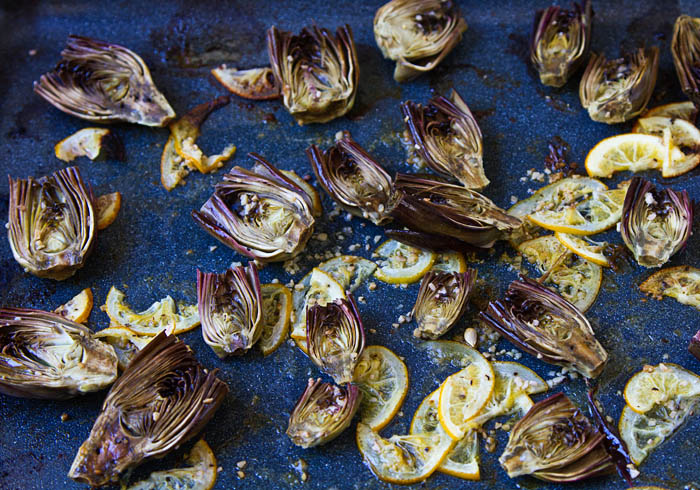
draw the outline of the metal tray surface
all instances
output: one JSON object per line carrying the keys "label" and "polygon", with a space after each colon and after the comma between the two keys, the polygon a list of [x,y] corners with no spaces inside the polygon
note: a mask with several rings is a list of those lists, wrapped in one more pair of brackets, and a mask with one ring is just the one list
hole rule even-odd
{"label": "metal tray surface", "polygon": [[[578,75],[559,91],[543,87],[524,61],[534,10],[551,4],[547,0],[500,2],[459,1],[469,27],[458,46],[435,71],[401,86],[392,80],[393,64],[383,59],[373,40],[372,20],[381,0],[275,2],[271,1],[70,2],[4,2],[0,15],[0,158],[2,171],[15,177],[41,176],[66,166],[53,155],[54,143],[91,123],[61,113],[32,92],[32,82],[55,65],[69,33],[86,35],[125,45],[145,58],[156,83],[179,114],[226,91],[209,75],[209,69],[223,62],[242,68],[266,65],[265,31],[271,24],[295,32],[313,21],[329,29],[348,22],[354,33],[361,71],[358,99],[350,115],[323,125],[297,126],[278,101],[250,102],[233,96],[231,104],[215,112],[205,124],[200,142],[206,153],[235,142],[239,151],[228,165],[250,166],[246,153],[256,151],[281,168],[312,175],[304,151],[311,143],[329,147],[336,132],[346,130],[391,171],[412,171],[398,137],[403,128],[398,102],[408,99],[424,101],[434,94],[457,89],[476,114],[484,136],[484,164],[491,183],[484,192],[502,207],[509,207],[511,195],[523,198],[543,184],[519,181],[531,167],[541,171],[549,140],[558,135],[571,145],[571,158],[582,163],[589,149],[602,138],[630,130],[631,124],[609,126],[592,122],[578,101]],[[96,305],[88,322],[94,330],[106,327],[109,320],[99,308],[112,284],[124,289],[133,308],[140,309],[169,294],[177,301],[195,302],[195,270],[220,271],[243,258],[202,232],[188,214],[206,200],[223,171],[208,175],[191,174],[185,185],[167,193],[159,183],[159,158],[169,130],[121,124],[112,126],[126,144],[127,162],[75,160],[97,195],[118,190],[123,194],[123,207],[115,223],[100,234],[93,255],[74,277],[62,282],[39,279],[23,272],[13,259],[6,239],[0,240],[0,305],[53,309],[87,286],[93,289]],[[218,369],[231,392],[204,433],[222,468],[216,488],[376,489],[393,487],[377,480],[363,464],[354,439],[354,426],[327,446],[302,451],[285,436],[288,416],[309,378],[320,373],[296,347],[287,344],[265,359],[254,349],[245,356],[221,360],[204,344],[198,329],[183,336],[205,366]],[[620,393],[627,379],[646,363],[655,364],[667,359],[698,372],[700,363],[687,353],[686,344],[699,325],[697,311],[672,300],[645,301],[637,286],[651,272],[633,266],[622,275],[605,271],[603,290],[588,315],[611,358],[600,380],[601,398],[609,414],[617,420],[623,403]],[[66,477],[76,450],[89,433],[105,392],[65,401],[33,401],[0,396],[0,489],[83,488]],[[680,13],[700,16],[700,3],[693,1],[596,1],[592,48],[610,55],[644,43],[661,48],[660,73],[651,106],[684,99],[671,63],[670,44],[673,22]],[[390,325],[413,306],[418,285],[397,289],[379,282],[377,291],[357,290],[369,344],[384,344],[406,359],[410,375],[410,392],[399,415],[383,434],[404,433],[420,400],[454,368],[433,366],[416,346],[411,324],[394,329]],[[700,488],[700,424],[696,418],[647,458],[636,484],[657,485],[672,489]],[[262,269],[261,281],[300,279],[317,261],[307,256],[335,245],[345,254],[351,244],[360,243],[359,254],[368,258],[381,229],[359,219],[329,218],[326,213],[316,229],[329,234],[329,243],[312,240],[297,275],[287,276],[279,263]],[[468,482],[437,473],[414,488],[565,488],[527,478],[509,479],[496,461],[505,446],[506,434],[499,430],[496,454],[482,450],[481,482]],[[509,248],[500,244],[470,264],[478,269],[482,298],[497,297],[517,274],[498,258]],[[644,177],[700,196],[700,170],[665,182],[651,172]],[[695,232],[688,244],[669,264],[699,265],[700,233]],[[579,489],[625,488],[617,475],[565,487]],[[556,369],[525,354],[521,361],[547,379]],[[134,476],[170,466],[179,454],[143,465]],[[557,387],[582,402],[584,383],[579,379]],[[7,216],[8,184],[0,178],[0,216]],[[292,465],[301,457],[308,463],[308,480],[304,484]],[[477,318],[474,306],[455,330],[458,335]],[[246,459],[245,479],[236,476],[236,462]],[[325,213],[333,209],[331,200],[323,196]],[[611,179],[611,184],[630,177],[628,173]],[[619,233],[611,232],[608,239],[620,243]],[[502,340],[497,349],[512,349]]]}

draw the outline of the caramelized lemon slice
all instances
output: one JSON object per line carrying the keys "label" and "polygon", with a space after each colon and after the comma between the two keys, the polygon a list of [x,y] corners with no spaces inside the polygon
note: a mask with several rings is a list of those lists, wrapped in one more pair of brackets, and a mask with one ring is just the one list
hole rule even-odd
{"label": "caramelized lemon slice", "polygon": [[697,110],[693,102],[689,101],[671,103],[655,107],[649,110],[644,114],[644,118],[657,116],[664,117],[680,118],[692,122],[694,122],[697,115]]}
{"label": "caramelized lemon slice", "polygon": [[428,270],[433,266],[436,256],[432,251],[424,250],[413,247],[394,240],[388,240],[379,246],[375,252],[379,259],[379,267],[375,272],[375,277],[380,280],[392,284],[409,284],[419,281]]}
{"label": "caramelized lemon slice", "polygon": [[262,333],[258,342],[262,354],[266,356],[275,351],[284,341],[288,334],[292,308],[292,295],[288,288],[280,284],[263,284],[261,287],[264,324]]}
{"label": "caramelized lemon slice", "polygon": [[99,196],[96,200],[96,208],[97,220],[96,224],[98,231],[106,228],[112,224],[118,215],[121,205],[121,194],[118,192],[108,194]]}
{"label": "caramelized lemon slice", "polygon": [[603,139],[586,156],[585,166],[589,175],[595,177],[611,177],[613,173],[620,171],[629,171],[636,172],[653,169],[660,169],[666,157],[666,148],[661,137],[648,134],[632,133],[627,133]]}
{"label": "caramelized lemon slice", "polygon": [[632,377],[625,386],[624,397],[631,409],[640,414],[648,412],[658,405],[664,405],[670,401],[691,398],[700,396],[700,376],[685,369],[675,364],[663,363],[656,366],[646,366]]}
{"label": "caramelized lemon slice", "polygon": [[77,323],[84,323],[88,318],[93,306],[93,295],[90,288],[86,288],[66,303],[58,307],[54,312],[64,317]]}
{"label": "caramelized lemon slice", "polygon": [[343,287],[329,274],[318,268],[314,268],[311,273],[307,274],[299,283],[303,287],[295,288],[293,295],[293,300],[294,318],[291,336],[293,339],[306,340],[306,313],[308,308],[314,304],[319,304],[324,306],[328,303],[340,298],[345,299],[346,297]]}
{"label": "caramelized lemon slice", "polygon": [[611,267],[611,263],[604,253],[607,242],[596,242],[585,236],[580,236],[564,233],[556,232],[555,236],[559,242],[572,252],[585,259],[596,264],[606,267]]}
{"label": "caramelized lemon slice", "polygon": [[436,271],[464,273],[467,268],[467,264],[463,254],[459,252],[451,251],[445,252],[437,253],[434,263],[430,270]]}
{"label": "caramelized lemon slice", "polygon": [[645,293],[659,300],[664,296],[672,297],[682,304],[690,305],[700,310],[700,269],[689,266],[677,266],[662,269],[654,273],[640,285],[640,289]]}

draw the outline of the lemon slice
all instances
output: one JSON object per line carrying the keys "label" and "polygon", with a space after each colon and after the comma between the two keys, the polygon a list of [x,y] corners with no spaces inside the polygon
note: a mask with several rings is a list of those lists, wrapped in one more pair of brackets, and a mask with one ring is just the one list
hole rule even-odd
{"label": "lemon slice", "polygon": [[[679,176],[695,168],[700,162],[700,131],[690,122],[678,119],[673,121],[671,128],[665,129],[663,134],[664,142],[668,149],[668,155],[662,166],[662,177],[667,178]],[[682,128],[683,136],[678,136],[676,133],[677,128]]]}
{"label": "lemon slice", "polygon": [[682,304],[690,305],[700,310],[700,269],[689,266],[677,266],[663,269],[658,271],[653,274],[640,285],[640,289],[645,293],[659,300],[664,296],[672,297]]}
{"label": "lemon slice", "polygon": [[258,344],[263,355],[267,356],[276,350],[284,341],[288,333],[292,307],[292,295],[288,288],[280,284],[263,284],[261,287],[263,315],[264,321],[262,333],[260,338]]}
{"label": "lemon slice", "polygon": [[96,226],[99,231],[106,228],[112,224],[118,215],[121,205],[121,194],[118,192],[108,194],[99,196],[96,200],[96,210],[97,218]]}
{"label": "lemon slice", "polygon": [[57,143],[54,148],[55,156],[62,161],[69,162],[80,156],[86,156],[91,160],[95,160],[100,153],[103,139],[110,133],[109,129],[103,128],[89,127],[80,130]]}
{"label": "lemon slice", "polygon": [[445,252],[437,253],[433,265],[430,270],[436,271],[464,273],[467,268],[467,264],[463,254],[455,251]]}
{"label": "lemon slice", "polygon": [[308,356],[308,347],[307,340],[305,339],[293,339],[297,346],[304,354]]}
{"label": "lemon slice", "polygon": [[93,306],[93,295],[90,288],[86,288],[66,303],[58,307],[54,312],[68,319],[77,323],[84,323],[88,318]]}
{"label": "lemon slice", "polygon": [[643,414],[649,411],[657,405],[663,405],[672,400],[697,397],[700,393],[700,376],[685,369],[675,364],[662,363],[656,366],[645,366],[644,369],[632,376],[626,385],[624,391],[624,398],[631,409],[638,413]]}
{"label": "lemon slice", "polygon": [[170,191],[180,184],[184,184],[184,178],[190,173],[192,169],[188,164],[186,160],[177,153],[175,146],[175,139],[171,134],[167,140],[161,156],[161,183],[166,190]]}
{"label": "lemon slice", "polygon": [[655,107],[649,110],[644,114],[644,118],[659,116],[664,117],[680,118],[692,122],[694,122],[697,115],[697,110],[693,102],[689,101],[671,103]]}
{"label": "lemon slice", "polygon": [[505,415],[511,415],[517,412],[522,416],[532,407],[533,403],[528,395],[546,392],[549,387],[544,380],[533,371],[518,363],[497,361],[491,363],[495,377],[493,392],[487,403],[469,423],[469,427],[476,429],[482,426],[491,419]]}
{"label": "lemon slice", "polygon": [[355,368],[353,380],[358,386],[363,394],[360,406],[360,415],[361,421],[372,429],[378,431],[387,425],[399,410],[408,391],[408,370],[402,360],[390,350],[382,346],[374,345],[365,348]]}
{"label": "lemon slice", "polygon": [[460,439],[450,451],[442,462],[437,471],[468,480],[480,480],[478,433],[474,430],[469,430],[462,439]]}
{"label": "lemon slice", "polygon": [[388,240],[379,246],[374,253],[380,258],[378,268],[374,274],[376,278],[382,281],[393,284],[409,284],[419,281],[423,276],[432,266],[435,261],[435,254],[431,251],[419,249],[394,240]]}
{"label": "lemon slice", "polygon": [[433,363],[440,365],[449,364],[459,369],[464,368],[475,362],[480,362],[479,353],[473,348],[463,343],[449,340],[428,340],[418,344],[418,349],[425,351]]}
{"label": "lemon slice", "polygon": [[105,305],[101,309],[106,312],[111,321],[111,326],[122,326],[128,328],[138,335],[155,336],[167,328],[172,330],[172,334],[180,334],[196,328],[200,323],[197,305],[180,306],[178,313],[174,300],[169,296],[152,304],[148,309],[138,313],[133,312],[125,302],[125,295],[113,285],[108,294]]}
{"label": "lemon slice", "polygon": [[217,477],[217,461],[211,449],[204,440],[200,440],[193,447],[185,459],[188,466],[184,468],[176,468],[151,473],[148,478],[128,486],[125,490],[172,490],[176,489],[199,490],[209,490],[213,488]]}
{"label": "lemon slice", "polygon": [[454,444],[451,438],[438,432],[403,435],[395,435],[387,439],[382,437],[367,425],[363,423],[357,423],[357,444],[365,462],[379,479],[386,482],[401,484],[408,484],[423,481],[429,477],[438,467]]}
{"label": "lemon slice", "polygon": [[653,169],[660,169],[666,156],[666,148],[661,137],[647,134],[633,133],[627,133],[603,139],[587,155],[585,165],[588,175],[596,177],[611,177],[613,173],[620,171],[629,171],[636,172]]}
{"label": "lemon slice", "polygon": [[585,259],[596,264],[606,267],[612,267],[609,259],[605,256],[604,251],[609,244],[606,242],[597,242],[585,236],[579,236],[566,233],[556,232],[555,236],[559,242],[572,252]]}
{"label": "lemon slice", "polygon": [[637,465],[641,464],[648,456],[652,450],[657,447],[684,424],[684,422],[698,409],[698,399],[682,399],[669,406],[661,405],[644,414],[637,413],[628,404],[623,408],[618,427],[620,435],[626,445],[632,461]]}
{"label": "lemon slice", "polygon": [[321,263],[318,268],[330,274],[343,288],[346,291],[354,292],[362,283],[374,273],[377,267],[374,262],[358,256],[344,255],[330,259]]}
{"label": "lemon slice", "polygon": [[469,365],[446,379],[442,384],[440,389],[439,412],[440,422],[447,433],[455,440],[460,440],[466,433],[469,427],[469,421],[478,414],[488,401],[493,391],[495,380],[494,372],[489,362],[475,349],[471,349]]}
{"label": "lemon slice", "polygon": [[306,181],[293,171],[289,170],[280,170],[285,176],[291,180],[309,195],[312,201],[312,214],[315,218],[321,216],[323,210],[320,197],[317,191],[310,183]]}
{"label": "lemon slice", "polygon": [[153,336],[141,336],[136,334],[126,327],[116,326],[118,327],[109,327],[94,333],[95,337],[111,345],[114,349],[118,359],[118,366],[121,371],[125,370],[128,365],[136,354],[152,340]]}
{"label": "lemon slice", "polygon": [[314,268],[311,273],[307,274],[299,283],[303,287],[296,287],[293,296],[293,300],[294,318],[291,337],[295,339],[306,339],[306,313],[308,308],[314,304],[319,304],[324,306],[328,303],[340,298],[346,298],[344,290],[342,286],[326,272],[318,268]]}

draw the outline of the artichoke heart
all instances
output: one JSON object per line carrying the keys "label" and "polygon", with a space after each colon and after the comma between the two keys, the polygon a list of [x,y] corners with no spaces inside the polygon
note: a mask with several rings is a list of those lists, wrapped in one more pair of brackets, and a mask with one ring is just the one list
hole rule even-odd
{"label": "artichoke heart", "polygon": [[306,316],[307,324],[307,336],[308,354],[311,360],[321,369],[332,377],[337,384],[344,384],[352,381],[355,367],[364,348],[365,342],[364,330],[360,316],[351,293],[347,293],[348,300],[341,298],[323,305],[317,303],[309,308]]}
{"label": "artichoke heart", "polygon": [[82,267],[94,244],[96,232],[96,214],[91,193],[83,182],[77,167],[70,167],[58,171],[51,175],[36,179],[9,179],[9,210],[8,237],[15,260],[28,272],[40,277],[63,280],[71,276]]}
{"label": "artichoke heart", "polygon": [[380,225],[391,220],[390,213],[397,204],[399,195],[395,192],[390,175],[358,144],[353,140],[348,132],[342,132],[334,145],[323,153],[315,144],[308,148],[306,152],[318,181],[327,193],[344,209],[354,215],[369,219],[375,224]]}
{"label": "artichoke heart", "polygon": [[621,123],[630,120],[641,113],[645,109],[655,87],[658,72],[659,48],[655,46],[647,49],[640,48],[632,53],[626,54],[619,58],[608,60],[604,55],[596,54],[592,55],[580,82],[579,95],[583,107],[587,109],[591,118],[595,121],[611,124]]}
{"label": "artichoke heart", "polygon": [[295,445],[306,448],[322,445],[334,439],[348,427],[359,407],[361,393],[358,387],[351,384],[339,387],[330,383],[323,383],[320,378],[315,380],[310,378],[306,388],[290,416],[287,434]]}
{"label": "artichoke heart", "polygon": [[243,255],[261,262],[283,261],[294,257],[302,251],[312,234],[316,218],[319,214],[320,206],[315,206],[314,197],[284,173],[278,170],[259,155],[250,153],[256,164],[252,171],[237,166],[232,169],[215,188],[215,192],[199,211],[192,211],[192,217],[201,227],[223,243]]}
{"label": "artichoke heart", "polygon": [[537,281],[521,276],[520,280],[514,281],[510,284],[504,299],[490,302],[486,310],[480,313],[481,318],[519,348],[546,362],[574,369],[588,378],[595,378],[601,373],[607,361],[608,354],[595,337],[594,332],[588,320],[576,307],[556,293],[543,286]]}
{"label": "artichoke heart", "polygon": [[690,236],[693,222],[693,206],[686,191],[675,191],[671,189],[657,190],[653,184],[640,177],[633,177],[624,200],[620,232],[626,245],[633,253],[638,263],[645,267],[659,267],[665,263],[684,246]]}
{"label": "artichoke heart", "polygon": [[221,274],[197,272],[198,306],[204,340],[221,359],[232,354],[243,354],[253,346],[261,336],[264,324],[261,287],[255,263],[250,262],[247,267],[239,266],[228,270]]}
{"label": "artichoke heart", "polygon": [[567,10],[557,6],[549,6],[544,10],[538,11],[535,17],[530,45],[530,57],[533,65],[539,74],[541,82],[545,85],[556,87],[562,87],[573,73],[577,71],[585,61],[590,47],[593,12],[590,0],[585,0],[582,6],[574,2],[572,10]]}
{"label": "artichoke heart", "polygon": [[68,476],[77,481],[94,486],[102,486],[117,480],[121,473],[140,464],[149,458],[164,456],[199,433],[213,416],[228,392],[227,385],[216,377],[217,370],[208,371],[200,365],[187,345],[173,336],[163,332],[156,337],[137,354],[110,390],[88,437],[80,447],[72,465]]}
{"label": "artichoke heart", "polygon": [[150,126],[164,126],[176,115],[161,92],[156,88],[148,68],[142,59],[132,51],[124,47],[111,43],[85,37],[70,35],[66,47],[61,53],[62,59],[54,70],[41,76],[39,82],[34,82],[34,91],[60,110],[76,117],[97,122],[108,122],[123,121]]}
{"label": "artichoke heart", "polygon": [[483,168],[482,134],[478,125],[468,106],[456,91],[452,90],[450,97],[436,96],[425,106],[409,101],[402,104],[401,108],[413,146],[429,168],[444,176],[458,180],[466,187],[472,189],[480,189],[490,184]]}
{"label": "artichoke heart", "polygon": [[473,290],[477,274],[475,269],[468,269],[465,273],[429,271],[423,278],[412,313],[413,317],[417,323],[417,327],[414,331],[414,336],[427,339],[435,339],[445,334],[461,317],[468,305],[468,300]]}
{"label": "artichoke heart", "polygon": [[408,81],[423,73],[435,68],[459,42],[467,26],[456,3],[451,0],[393,0],[382,6],[376,13],[374,20],[374,34],[376,42],[384,57],[396,61],[394,79],[398,82]]}
{"label": "artichoke heart", "polygon": [[103,389],[117,379],[117,357],[113,348],[97,339],[89,329],[56,313],[32,309],[12,308],[0,308],[0,393],[18,397],[60,399]]}
{"label": "artichoke heart", "polygon": [[700,18],[695,18],[685,15],[681,15],[675,21],[673,37],[671,49],[675,67],[682,90],[695,105],[696,107],[700,107]]}
{"label": "artichoke heart", "polygon": [[351,28],[347,25],[338,28],[335,37],[329,30],[315,26],[303,28],[298,35],[272,27],[267,32],[267,45],[270,62],[275,78],[280,86],[284,105],[300,125],[311,123],[324,123],[346,114],[353,107],[359,80],[359,67]]}

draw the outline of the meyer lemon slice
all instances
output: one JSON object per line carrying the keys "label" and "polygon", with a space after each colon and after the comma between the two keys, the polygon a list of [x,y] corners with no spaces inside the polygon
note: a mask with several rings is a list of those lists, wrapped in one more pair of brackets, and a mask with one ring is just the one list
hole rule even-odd
{"label": "meyer lemon slice", "polygon": [[167,140],[161,156],[161,183],[165,189],[169,191],[175,188],[177,185],[184,184],[184,179],[192,170],[185,159],[178,154],[175,148],[175,139],[171,134]]}
{"label": "meyer lemon slice", "polygon": [[377,279],[392,284],[409,284],[419,281],[428,270],[432,267],[436,257],[432,251],[424,250],[410,246],[394,240],[388,240],[382,244],[376,249],[375,253],[380,259],[377,269],[374,274]]}
{"label": "meyer lemon slice", "polygon": [[636,172],[653,169],[660,169],[666,157],[666,147],[661,137],[647,134],[633,133],[627,133],[603,139],[587,154],[585,166],[589,176],[598,177],[611,177],[613,173],[620,171],[629,171]]}
{"label": "meyer lemon slice", "polygon": [[171,329],[173,334],[180,334],[196,328],[200,323],[197,305],[181,305],[178,312],[174,300],[169,296],[152,304],[148,309],[138,313],[134,312],[126,303],[124,294],[113,286],[108,293],[105,305],[101,309],[106,312],[111,321],[111,326],[122,326],[128,328],[138,335],[155,336],[165,329]]}
{"label": "meyer lemon slice", "polygon": [[86,288],[66,303],[55,309],[54,312],[76,323],[84,323],[88,318],[93,306],[93,295],[90,288]]}
{"label": "meyer lemon slice", "polygon": [[106,228],[112,224],[118,215],[121,205],[121,194],[118,192],[102,195],[97,198],[95,203],[97,217],[96,222],[97,229],[101,230]]}
{"label": "meyer lemon slice", "polygon": [[310,196],[312,201],[312,214],[315,218],[321,216],[322,212],[322,206],[320,196],[316,190],[310,183],[306,181],[293,171],[289,170],[281,170],[279,171],[296,184]]}
{"label": "meyer lemon slice", "polygon": [[138,335],[126,327],[116,326],[112,326],[94,333],[95,337],[111,345],[114,349],[118,359],[118,366],[121,371],[125,370],[128,365],[136,354],[152,340],[153,336],[144,336]]}
{"label": "meyer lemon slice", "polygon": [[343,255],[331,259],[321,263],[318,268],[328,273],[347,291],[353,292],[368,278],[374,273],[377,267],[375,263],[367,259],[357,256],[347,255]]}
{"label": "meyer lemon slice", "polygon": [[663,405],[670,401],[685,398],[692,398],[700,396],[700,376],[675,364],[663,363],[656,366],[646,366],[632,377],[627,383],[624,390],[624,398],[631,409],[638,413],[643,414],[651,410],[658,405]]}
{"label": "meyer lemon slice", "polygon": [[609,243],[605,242],[596,242],[585,236],[579,236],[566,233],[556,232],[555,236],[559,242],[572,252],[589,261],[605,267],[611,267],[611,263],[604,253],[604,252]]}
{"label": "meyer lemon slice", "polygon": [[445,252],[437,253],[434,263],[430,270],[436,271],[464,273],[467,268],[467,264],[463,254],[455,251]]}
{"label": "meyer lemon slice", "polygon": [[690,305],[700,310],[700,269],[686,265],[666,268],[654,273],[639,286],[642,291],[659,300],[664,296],[672,297],[682,304]]}
{"label": "meyer lemon slice", "polygon": [[692,101],[685,101],[683,102],[679,102],[666,104],[649,109],[643,116],[645,118],[658,116],[665,117],[680,118],[692,122],[694,122],[697,115],[697,110]]}
{"label": "meyer lemon slice", "polygon": [[292,308],[292,295],[288,288],[280,284],[263,284],[261,287],[263,315],[264,320],[263,329],[258,344],[263,355],[267,356],[276,350],[284,341],[288,334]]}
{"label": "meyer lemon slice", "polygon": [[[667,178],[679,176],[695,168],[700,162],[700,131],[691,123],[687,121],[678,119],[673,121],[672,127],[664,130],[663,138],[664,142],[668,149],[668,155],[662,166],[662,177]],[[684,139],[675,134],[675,128],[683,127]]]}
{"label": "meyer lemon slice", "polygon": [[365,348],[356,365],[353,376],[353,382],[357,384],[363,394],[360,406],[360,417],[362,422],[374,430],[380,430],[388,424],[399,410],[408,391],[408,370],[402,360],[390,350],[382,346],[374,345]]}
{"label": "meyer lemon slice", "polygon": [[311,272],[304,277],[299,283],[303,287],[295,288],[293,295],[293,300],[294,318],[291,335],[292,338],[297,339],[306,340],[306,313],[308,308],[315,304],[320,304],[322,307],[336,299],[345,299],[346,297],[344,289],[330,274],[318,268],[314,268]]}
{"label": "meyer lemon slice", "polygon": [[409,484],[425,480],[437,469],[453,445],[452,439],[445,434],[441,434],[437,432],[403,435],[395,435],[387,439],[382,437],[367,425],[363,423],[357,423],[357,444],[365,462],[376,476],[383,481],[401,484]]}
{"label": "meyer lemon slice", "polygon": [[88,127],[80,130],[58,142],[54,148],[55,156],[62,161],[69,162],[80,156],[86,156],[91,160],[95,160],[99,156],[102,146],[103,139],[110,134],[110,130],[105,128]]}

